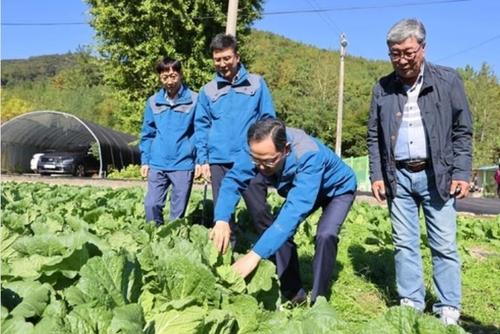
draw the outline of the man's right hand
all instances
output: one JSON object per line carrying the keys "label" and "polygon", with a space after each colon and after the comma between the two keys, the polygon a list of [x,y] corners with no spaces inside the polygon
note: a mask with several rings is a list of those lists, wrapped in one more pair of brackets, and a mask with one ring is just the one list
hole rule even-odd
{"label": "man's right hand", "polygon": [[209,164],[205,164],[201,165],[196,165],[195,168],[195,174],[194,178],[197,179],[201,178],[205,180],[206,181],[210,181],[211,174],[210,172],[210,168]]}
{"label": "man's right hand", "polygon": [[147,178],[149,171],[149,166],[147,165],[142,165],[140,169],[140,171],[141,177],[146,178]]}
{"label": "man's right hand", "polygon": [[381,202],[385,200],[386,198],[386,194],[384,181],[383,180],[379,180],[373,182],[371,187],[373,196],[377,199],[378,202]]}
{"label": "man's right hand", "polygon": [[216,221],[215,225],[210,232],[209,237],[212,241],[219,252],[226,253],[227,249],[230,242],[231,231],[229,223],[225,221]]}

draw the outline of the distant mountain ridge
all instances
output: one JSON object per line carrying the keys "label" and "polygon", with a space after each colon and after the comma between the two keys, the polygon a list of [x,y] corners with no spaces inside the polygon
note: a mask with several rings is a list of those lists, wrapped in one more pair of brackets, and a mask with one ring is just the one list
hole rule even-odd
{"label": "distant mountain ridge", "polygon": [[24,81],[29,81],[44,80],[54,76],[63,70],[70,68],[76,64],[78,55],[75,53],[63,54],[45,55],[30,57],[26,59],[7,59],[1,61],[2,68],[1,75],[1,87],[16,85]]}

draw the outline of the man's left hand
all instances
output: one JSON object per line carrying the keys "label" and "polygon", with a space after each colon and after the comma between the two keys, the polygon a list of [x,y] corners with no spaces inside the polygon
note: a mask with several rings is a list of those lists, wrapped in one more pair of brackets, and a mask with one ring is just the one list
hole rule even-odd
{"label": "man's left hand", "polygon": [[452,180],[451,186],[450,189],[450,196],[454,196],[458,199],[463,198],[468,195],[469,189],[469,183],[466,181],[456,180]]}
{"label": "man's left hand", "polygon": [[244,278],[254,271],[258,264],[261,258],[258,254],[253,251],[251,251],[236,261],[232,266],[233,270],[235,270],[240,276]]}

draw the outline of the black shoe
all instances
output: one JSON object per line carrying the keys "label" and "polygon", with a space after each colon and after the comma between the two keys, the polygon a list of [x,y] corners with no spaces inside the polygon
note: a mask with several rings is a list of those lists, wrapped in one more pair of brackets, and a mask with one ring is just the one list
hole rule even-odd
{"label": "black shoe", "polygon": [[296,294],[293,298],[290,299],[291,304],[295,306],[297,306],[305,304],[307,301],[307,295],[305,291],[301,288]]}

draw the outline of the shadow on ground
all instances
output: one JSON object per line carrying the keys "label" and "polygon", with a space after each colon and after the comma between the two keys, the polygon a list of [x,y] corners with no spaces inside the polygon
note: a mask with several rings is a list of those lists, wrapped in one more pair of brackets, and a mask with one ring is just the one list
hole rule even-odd
{"label": "shadow on ground", "polygon": [[388,305],[397,305],[397,293],[395,283],[394,260],[393,253],[391,249],[382,248],[376,251],[370,251],[359,245],[353,245],[348,248],[348,254],[352,262],[355,274],[362,277],[375,284]]}

